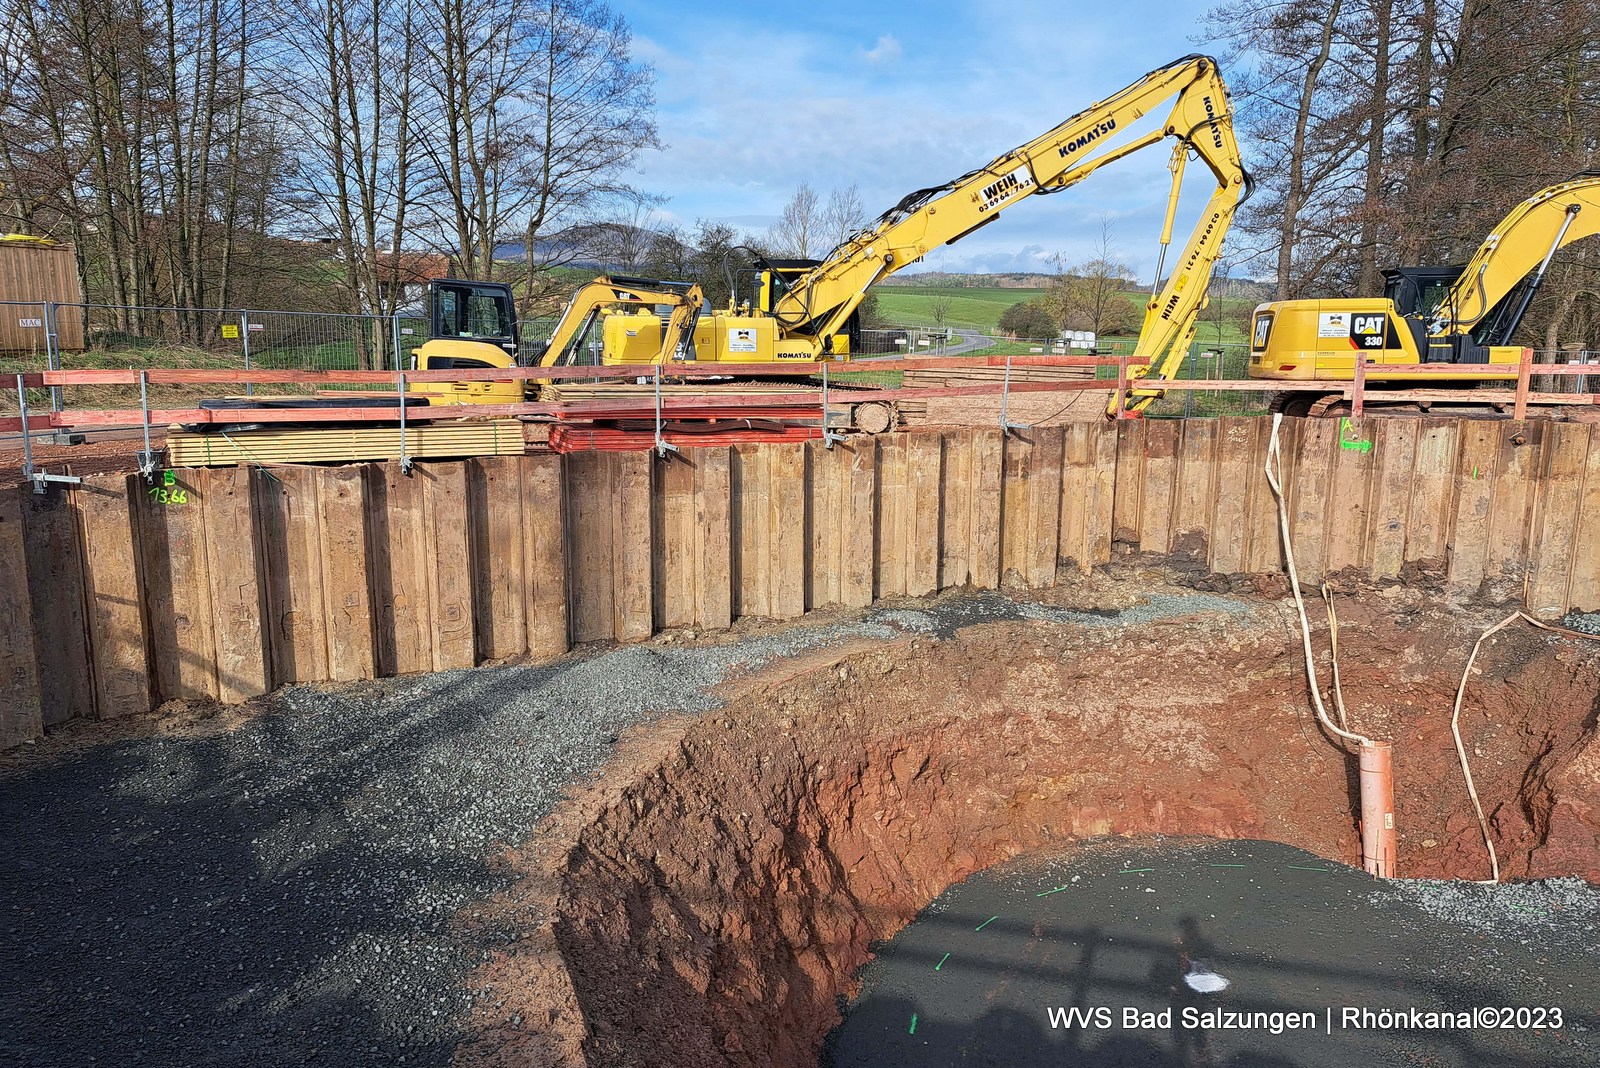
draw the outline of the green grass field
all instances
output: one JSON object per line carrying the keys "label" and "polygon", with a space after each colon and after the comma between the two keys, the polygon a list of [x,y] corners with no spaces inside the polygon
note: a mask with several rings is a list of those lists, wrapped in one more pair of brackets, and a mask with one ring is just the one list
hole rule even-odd
{"label": "green grass field", "polygon": [[[1034,288],[902,286],[879,286],[872,291],[877,298],[881,316],[894,326],[931,327],[938,325],[932,313],[932,302],[937,296],[949,296],[950,302],[945,325],[994,334],[999,316],[1013,304],[1039,298],[1046,290]],[[1245,340],[1245,328],[1231,318],[1223,324],[1220,339],[1215,321],[1201,321],[1195,337],[1200,344],[1229,344]],[[1141,291],[1127,291],[1122,295],[1141,313],[1149,294]],[[1224,302],[1228,311],[1235,312],[1253,307],[1252,300],[1232,299]]]}

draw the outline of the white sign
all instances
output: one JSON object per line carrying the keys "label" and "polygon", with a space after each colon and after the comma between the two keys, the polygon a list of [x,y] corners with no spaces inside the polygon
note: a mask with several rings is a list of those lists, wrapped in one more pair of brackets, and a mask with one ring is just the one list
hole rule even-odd
{"label": "white sign", "polygon": [[18,321],[19,326],[25,328],[43,328],[43,320],[38,318],[19,318]]}
{"label": "white sign", "polygon": [[403,327],[400,331],[402,335],[413,335],[414,333],[413,328]]}
{"label": "white sign", "polygon": [[1340,312],[1319,313],[1318,320],[1318,338],[1347,338],[1350,334],[1350,322],[1349,313]]}
{"label": "white sign", "polygon": [[264,324],[256,323],[249,323],[248,328],[251,332],[262,331],[265,329]]}
{"label": "white sign", "polygon": [[747,352],[752,353],[757,351],[756,330],[748,328],[729,328],[728,333],[727,352]]}

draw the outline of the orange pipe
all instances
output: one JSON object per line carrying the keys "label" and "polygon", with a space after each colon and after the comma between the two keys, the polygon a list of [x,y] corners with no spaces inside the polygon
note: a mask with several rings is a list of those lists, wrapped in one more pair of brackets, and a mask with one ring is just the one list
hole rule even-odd
{"label": "orange pipe", "polygon": [[1364,870],[1376,877],[1387,878],[1396,876],[1396,835],[1394,815],[1394,788],[1391,744],[1387,742],[1370,742],[1362,745],[1359,751],[1362,857]]}

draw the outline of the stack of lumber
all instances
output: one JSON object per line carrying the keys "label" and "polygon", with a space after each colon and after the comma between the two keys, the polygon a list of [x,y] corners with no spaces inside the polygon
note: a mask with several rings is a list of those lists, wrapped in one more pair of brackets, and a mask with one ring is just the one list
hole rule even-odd
{"label": "stack of lumber", "polygon": [[[174,467],[208,467],[263,463],[287,463],[300,464],[390,460],[400,459],[401,430],[398,425],[372,426],[300,427],[199,434],[172,428],[167,435],[168,463]],[[515,419],[440,422],[407,426],[405,433],[405,453],[412,459],[437,459],[495,455],[516,455],[525,452],[522,421]]]}
{"label": "stack of lumber", "polygon": [[[748,419],[820,421],[821,391],[816,387],[780,383],[742,382],[738,383],[662,384],[661,398],[668,403],[667,416],[674,419],[739,420]],[[581,404],[581,408],[556,414],[557,420],[576,422],[652,418],[655,412],[656,392],[654,384],[614,383],[564,383],[542,387],[541,399],[549,402]],[[700,397],[716,398],[719,403],[695,406],[693,400]],[[737,404],[726,403],[733,398]]]}
{"label": "stack of lumber", "polygon": [[[562,425],[558,424],[550,429],[548,445],[556,453],[588,452],[592,451],[623,452],[647,451],[656,445],[654,430],[623,429],[603,427]],[[741,444],[804,441],[822,437],[821,427],[815,426],[789,426],[752,428],[743,426],[744,420],[729,420],[727,430],[688,433],[663,429],[662,440],[679,448]]]}
{"label": "stack of lumber", "polygon": [[[1000,385],[1006,380],[1006,368],[1002,366],[964,366],[947,368],[906,370],[902,383],[905,388],[955,387],[971,385]],[[1010,382],[1032,382],[1075,381],[1094,377],[1095,368],[1091,366],[1055,366],[1039,367],[1013,366],[1010,376]],[[903,420],[919,421],[928,414],[926,400],[908,399],[899,402],[898,407]]]}

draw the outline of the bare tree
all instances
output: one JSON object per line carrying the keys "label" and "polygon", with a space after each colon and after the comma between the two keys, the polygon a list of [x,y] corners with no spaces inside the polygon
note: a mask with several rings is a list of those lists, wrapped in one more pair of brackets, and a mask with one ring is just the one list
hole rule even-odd
{"label": "bare tree", "polygon": [[856,183],[832,190],[822,214],[822,232],[824,240],[830,248],[835,248],[867,224],[867,214]]}
{"label": "bare tree", "polygon": [[1059,253],[1053,260],[1057,270],[1041,300],[1050,315],[1063,329],[1094,332],[1097,336],[1118,334],[1132,329],[1138,321],[1137,312],[1125,293],[1134,284],[1132,271],[1116,258],[1117,253],[1112,244],[1109,222],[1103,220],[1101,236],[1092,257],[1070,267]]}
{"label": "bare tree", "polygon": [[818,196],[808,183],[802,181],[784,208],[780,219],[771,232],[770,239],[774,252],[780,255],[805,259],[812,255],[827,223]]}

